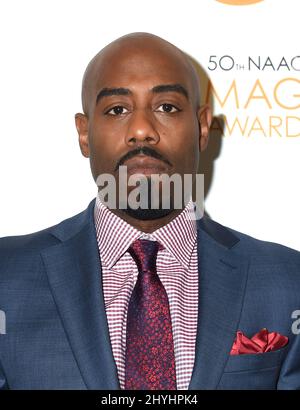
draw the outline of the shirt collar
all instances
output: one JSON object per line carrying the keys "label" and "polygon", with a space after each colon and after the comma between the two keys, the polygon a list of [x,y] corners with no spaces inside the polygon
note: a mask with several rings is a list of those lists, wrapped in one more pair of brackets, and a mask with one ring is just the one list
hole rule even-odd
{"label": "shirt collar", "polygon": [[190,200],[180,214],[167,224],[156,230],[150,234],[140,231],[115,214],[101,202],[97,194],[94,210],[94,219],[98,244],[101,256],[101,262],[109,269],[113,266],[135,240],[140,239],[158,240],[173,256],[184,268],[189,269],[190,262],[196,240],[197,234],[196,222],[194,215],[194,202]]}

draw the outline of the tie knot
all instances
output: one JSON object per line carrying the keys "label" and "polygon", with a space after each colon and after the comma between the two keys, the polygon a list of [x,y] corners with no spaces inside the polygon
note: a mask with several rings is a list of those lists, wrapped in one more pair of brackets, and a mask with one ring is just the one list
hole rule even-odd
{"label": "tie knot", "polygon": [[139,239],[134,241],[132,245],[128,248],[131,255],[135,261],[137,265],[139,272],[156,272],[156,259],[158,251],[164,248],[159,242],[145,239]]}

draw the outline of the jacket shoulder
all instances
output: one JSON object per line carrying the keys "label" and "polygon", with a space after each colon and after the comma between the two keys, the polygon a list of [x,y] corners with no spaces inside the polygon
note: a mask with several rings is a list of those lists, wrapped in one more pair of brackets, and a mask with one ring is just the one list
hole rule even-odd
{"label": "jacket shoulder", "polygon": [[35,232],[22,235],[12,236],[8,236],[0,238],[0,282],[5,283],[9,286],[7,283],[13,283],[14,288],[21,286],[25,286],[23,281],[31,281],[41,269],[42,263],[41,252],[46,249],[59,244],[63,241],[71,238],[79,232],[89,219],[89,215],[88,210],[92,211],[92,202],[87,209],[50,227]]}
{"label": "jacket shoulder", "polygon": [[248,254],[251,259],[256,261],[263,260],[272,262],[285,263],[297,262],[300,267],[300,252],[297,250],[281,244],[274,242],[258,239],[249,235],[235,230],[231,228],[228,228],[231,232],[237,236],[240,240],[238,245],[240,250]]}
{"label": "jacket shoulder", "polygon": [[203,228],[212,238],[228,248],[230,248],[236,252],[240,253],[257,262],[261,261],[268,262],[288,263],[295,262],[300,265],[300,252],[284,245],[278,243],[259,239],[247,234],[221,224],[206,216],[205,216],[201,222]]}
{"label": "jacket shoulder", "polygon": [[51,233],[51,231],[55,225],[52,227],[46,228],[42,230],[28,234],[12,236],[8,236],[0,238],[0,255],[16,251],[40,251],[47,247],[57,243],[59,241]]}
{"label": "jacket shoulder", "polygon": [[0,257],[12,253],[24,253],[39,252],[48,247],[55,245],[73,235],[82,227],[87,220],[87,213],[92,204],[93,200],[87,209],[60,222],[54,225],[41,230],[23,235],[9,236],[0,238]]}

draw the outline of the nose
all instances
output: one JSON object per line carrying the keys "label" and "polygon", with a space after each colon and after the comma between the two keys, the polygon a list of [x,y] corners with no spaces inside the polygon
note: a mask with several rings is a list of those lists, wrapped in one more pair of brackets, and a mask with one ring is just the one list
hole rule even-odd
{"label": "nose", "polygon": [[130,146],[134,145],[139,142],[146,142],[153,145],[158,143],[160,138],[159,134],[155,128],[154,124],[154,120],[151,115],[152,114],[143,110],[136,110],[131,116],[130,121],[129,119],[128,126],[126,136],[126,143]]}

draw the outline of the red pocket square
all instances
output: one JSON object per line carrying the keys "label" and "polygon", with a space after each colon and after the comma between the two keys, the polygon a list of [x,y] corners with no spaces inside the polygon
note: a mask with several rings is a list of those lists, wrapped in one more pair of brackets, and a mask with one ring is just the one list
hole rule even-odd
{"label": "red pocket square", "polygon": [[272,351],[277,350],[285,346],[288,342],[288,337],[287,337],[275,332],[270,332],[270,334],[266,328],[264,328],[256,334],[250,339],[244,335],[242,331],[238,331],[230,353],[230,355],[251,354],[264,353]]}

